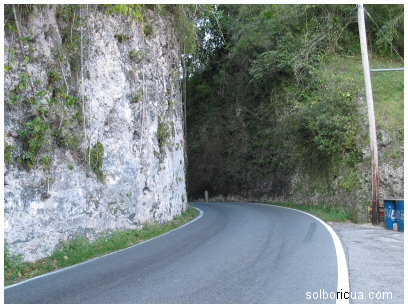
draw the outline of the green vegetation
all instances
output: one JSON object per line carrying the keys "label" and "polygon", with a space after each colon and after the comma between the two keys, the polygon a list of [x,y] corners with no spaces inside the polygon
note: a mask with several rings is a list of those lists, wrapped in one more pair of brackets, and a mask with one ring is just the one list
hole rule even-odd
{"label": "green vegetation", "polygon": [[122,43],[130,39],[130,37],[124,34],[118,34],[120,35],[115,35],[115,36],[120,44],[121,43]]}
{"label": "green vegetation", "polygon": [[[388,72],[372,72],[371,74],[375,108],[376,113],[377,125],[380,128],[390,132],[403,129],[404,123],[404,75],[403,71],[392,71]],[[326,75],[330,75],[335,74],[339,77],[352,79],[357,89],[360,89],[359,93],[364,93],[364,77],[362,73],[362,69],[361,56],[358,54],[352,57],[345,57],[339,56],[333,57],[325,63],[323,69]],[[370,60],[370,67],[374,69],[385,68],[399,68],[403,67],[403,63],[395,59],[383,58],[374,55]]]}
{"label": "green vegetation", "polygon": [[[395,72],[390,72],[372,73],[372,84],[374,95],[374,100],[376,111],[376,117],[379,127],[389,132],[394,131],[399,131],[404,128],[404,73],[400,70]],[[388,68],[401,67],[404,65],[394,61],[384,61],[378,60],[376,61],[371,61],[371,67],[376,68],[380,68],[384,67]]]}
{"label": "green vegetation", "polygon": [[90,242],[82,237],[78,237],[71,241],[61,243],[54,253],[50,256],[33,262],[22,262],[21,257],[10,255],[6,243],[4,245],[4,284],[9,285],[62,268],[66,267],[117,251],[137,244],[165,233],[182,226],[196,217],[198,211],[193,207],[189,206],[187,210],[174,217],[172,221],[163,224],[153,223],[152,224],[146,223],[141,230],[137,230],[115,231],[92,242]]}
{"label": "green vegetation", "polygon": [[129,17],[134,21],[143,21],[144,17],[143,16],[143,5],[139,4],[125,4],[113,5],[107,4],[109,5],[105,5],[107,9],[107,14],[110,15],[116,12],[122,15],[128,16]]}
{"label": "green vegetation", "polygon": [[157,135],[157,137],[160,149],[160,152],[163,153],[164,151],[165,146],[169,144],[170,132],[170,127],[168,123],[162,120],[160,120],[158,124]]}
{"label": "green vegetation", "polygon": [[49,130],[49,126],[41,117],[36,117],[31,121],[25,122],[25,128],[20,130],[19,134],[25,144],[24,152],[21,158],[20,157],[20,162],[28,168],[32,168],[36,163],[37,154],[38,154],[45,141],[45,133]]}
{"label": "green vegetation", "polygon": [[[78,124],[82,124],[82,112],[79,104],[79,99],[69,94],[77,91],[75,82],[67,82],[70,73],[75,74],[79,67],[79,57],[78,48],[80,44],[80,27],[79,13],[80,5],[59,5],[56,9],[56,16],[63,43],[61,47],[54,50],[56,61],[55,65],[47,71],[47,84],[43,85],[40,79],[34,80],[34,76],[30,76],[27,66],[29,64],[36,64],[37,59],[34,55],[35,51],[31,44],[30,36],[20,38],[19,48],[8,50],[10,64],[5,71],[6,74],[17,74],[18,78],[15,86],[10,92],[6,100],[9,108],[19,113],[19,140],[23,145],[23,152],[16,160],[27,169],[35,168],[38,164],[46,171],[51,164],[51,153],[55,146],[62,147],[69,147],[80,161],[84,155],[80,153],[79,145],[83,137],[81,132],[78,128]],[[17,30],[18,23],[25,23],[27,16],[37,10],[46,9],[44,5],[5,5],[5,12],[9,24],[5,27],[12,31]],[[7,161],[11,163],[14,157],[6,156]]]}
{"label": "green vegetation", "polygon": [[50,71],[48,74],[48,80],[49,84],[54,84],[62,79],[61,78],[61,77],[59,73],[55,71]]}
{"label": "green vegetation", "polygon": [[[80,13],[81,5],[57,5],[56,15],[58,24],[59,24],[63,43],[62,47],[59,51],[59,60],[61,63],[65,63],[69,64],[72,72],[78,72],[80,69],[80,58],[81,34],[81,30],[80,32],[82,21],[80,19],[81,14]],[[86,39],[82,38],[83,43],[86,44]]]}
{"label": "green vegetation", "polygon": [[[182,61],[183,100],[187,118],[189,167],[188,174],[189,197],[195,197],[208,190],[215,194],[270,195],[284,198],[289,190],[290,177],[298,171],[307,171],[313,181],[310,191],[331,194],[333,178],[339,178],[338,187],[346,196],[358,189],[362,148],[368,141],[364,127],[366,120],[360,112],[357,98],[364,93],[355,5],[154,5],[123,4],[98,6],[108,14],[118,13],[140,23],[146,36],[154,33],[153,27],[145,24],[144,9],[151,9],[163,14],[173,14]],[[81,155],[79,148],[84,141],[83,120],[83,101],[73,95],[79,92],[78,72],[80,68],[80,41],[84,43],[83,50],[87,50],[89,34],[81,38],[82,23],[79,5],[57,5],[56,16],[63,46],[53,51],[57,64],[47,71],[47,85],[32,80],[27,68],[28,64],[36,64],[29,36],[18,38],[23,47],[6,51],[9,57],[3,73],[15,76],[15,86],[5,98],[6,108],[18,110],[20,122],[19,140],[23,145],[23,151],[17,161],[27,168],[39,167],[49,171],[53,146],[68,147],[82,162],[86,161],[102,183],[104,146],[100,141]],[[160,226],[145,226],[144,231],[117,232],[91,243],[81,238],[62,244],[52,257],[32,263],[22,263],[18,257],[11,256],[5,244],[5,280],[8,284],[113,251],[175,228],[189,217],[184,214],[171,223]],[[404,50],[403,29],[403,5],[366,5],[375,22],[367,18],[371,68],[403,67],[397,52],[402,55]],[[404,138],[404,85],[403,72],[372,73],[378,128],[394,137],[396,141],[387,157],[397,160],[403,159],[400,149]],[[346,207],[279,204],[307,211],[327,221],[349,221],[352,215]],[[5,5],[5,32],[17,37],[17,27],[12,8],[15,8],[17,18],[22,22],[36,7],[32,5]],[[160,151],[153,154],[159,158],[172,135],[171,125],[164,119],[159,119],[157,135]],[[4,157],[6,163],[13,163],[12,147],[5,142]],[[130,50],[128,57],[133,61],[141,61],[145,55],[140,51]],[[115,36],[119,43],[124,43],[131,38],[123,33]],[[138,92],[130,99],[135,103],[141,101],[142,93]],[[174,68],[171,75],[176,80],[181,70]],[[114,214],[122,209],[119,204],[111,209]],[[172,111],[174,102],[168,101],[168,110]],[[391,41],[395,49],[389,47]]]}
{"label": "green vegetation", "polygon": [[137,103],[141,101],[142,101],[143,97],[143,92],[142,90],[138,90],[137,94],[132,98],[132,103]]}
{"label": "green vegetation", "polygon": [[358,177],[357,170],[353,171],[355,172],[350,172],[347,177],[346,177],[341,181],[339,181],[339,189],[344,189],[346,193],[350,193],[351,192],[357,188],[359,183],[359,179]]}
{"label": "green vegetation", "polygon": [[[23,153],[18,158],[18,162],[28,169],[34,168],[43,156],[49,157],[55,146],[69,148],[80,163],[85,162],[86,151],[83,146],[85,136],[83,118],[83,104],[87,103],[75,97],[72,93],[79,93],[79,82],[78,82],[82,51],[86,50],[89,43],[89,33],[84,35],[83,21],[81,11],[86,7],[79,5],[59,5],[55,7],[58,30],[62,38],[62,45],[52,51],[57,63],[47,71],[47,84],[43,85],[41,80],[33,80],[26,68],[28,64],[35,64],[38,58],[34,57],[35,51],[31,44],[32,40],[30,36],[20,37],[19,48],[7,51],[8,60],[4,67],[5,74],[18,74],[18,81],[5,99],[6,107],[20,112],[20,141],[24,143]],[[153,10],[160,14],[174,14],[178,25],[184,24],[178,31],[180,41],[190,40],[191,46],[184,45],[184,50],[193,51],[195,42],[194,37],[196,12],[203,12],[200,5],[155,5],[122,4],[118,5],[99,5],[88,7],[92,10],[99,10],[109,15],[115,13],[126,16],[129,20],[141,23],[141,30],[146,36],[154,34],[153,27],[145,17],[147,10]],[[5,23],[4,27],[8,34],[17,33],[18,23],[25,24],[28,16],[40,10],[47,10],[47,5],[17,5],[5,5]],[[140,62],[146,55],[141,51],[132,50],[128,53],[130,59]],[[160,125],[160,145],[166,144],[167,140],[168,126]],[[123,32],[115,35],[118,42],[123,43],[131,38]],[[139,90],[132,99],[133,103],[141,102],[142,94]],[[10,164],[14,158],[10,155],[6,155],[5,158]],[[98,168],[94,166],[99,178],[103,178]],[[44,35],[50,36],[49,30]]]}
{"label": "green vegetation", "polygon": [[[15,10],[17,15],[21,17],[21,19],[25,19],[24,20],[33,12],[35,4],[15,4],[14,7]],[[6,6],[8,7],[5,7],[6,14],[11,14],[11,6]],[[8,27],[10,28],[14,27],[10,21],[10,23]],[[41,7],[43,5],[37,5],[37,6]]]}
{"label": "green vegetation", "polygon": [[[383,141],[383,132],[389,135],[394,141],[389,146],[387,150],[383,149],[380,158],[380,163],[386,162],[398,167],[399,162],[403,155],[401,151],[401,147],[404,139],[404,75],[402,71],[393,71],[389,72],[372,72],[372,84],[376,117],[377,131],[378,139]],[[335,74],[339,77],[352,79],[358,89],[361,96],[364,92],[364,78],[361,70],[362,64],[359,56],[349,57],[344,57],[338,56],[332,58],[330,62],[327,62],[324,70],[324,74],[329,75]],[[370,61],[370,68],[402,68],[404,64],[394,59],[383,58],[374,55]],[[355,143],[360,144],[369,144],[368,135],[364,136],[363,132],[359,131]],[[364,118],[366,114],[363,112],[356,120],[363,123],[368,120]],[[355,160],[351,157],[347,157],[351,162],[355,164]]]}
{"label": "green vegetation", "polygon": [[[82,118],[78,117],[81,113],[77,105],[78,99],[61,92],[58,89],[53,91],[54,95],[51,99],[47,94],[47,90],[39,91],[34,98],[30,97],[27,92],[20,92],[14,91],[9,96],[9,103],[16,107],[24,102],[29,104],[24,105],[27,110],[27,115],[19,132],[19,137],[23,144],[23,154],[17,161],[29,169],[33,168],[36,165],[39,155],[48,153],[53,148],[45,144],[50,145],[54,143],[59,147],[67,146],[76,152],[78,149],[78,137],[74,134],[76,122],[81,123]],[[51,125],[57,121],[61,122],[60,128],[51,130]],[[26,75],[22,75],[24,80]]]}
{"label": "green vegetation", "polygon": [[269,202],[266,204],[276,205],[295,209],[303,211],[311,214],[321,219],[326,222],[343,222],[350,221],[352,217],[352,213],[349,209],[338,206],[330,206],[330,207],[311,205],[302,205],[284,202]]}
{"label": "green vegetation", "polygon": [[87,159],[89,156],[89,164],[91,168],[97,177],[97,178],[100,182],[104,183],[105,179],[102,168],[103,167],[103,163],[104,147],[102,143],[98,141],[90,150],[88,149]]}
{"label": "green vegetation", "polygon": [[129,52],[129,56],[131,59],[135,59],[138,63],[139,62],[144,58],[145,54],[141,51],[140,50],[138,51],[134,49],[133,49]]}
{"label": "green vegetation", "polygon": [[153,27],[150,25],[145,25],[144,29],[144,33],[147,37],[148,36],[153,34]]}
{"label": "green vegetation", "polygon": [[[206,37],[190,57],[190,73],[182,78],[187,84],[188,169],[187,174],[189,198],[197,198],[206,190],[216,194],[256,198],[267,195],[272,199],[286,198],[291,189],[291,180],[294,175],[308,175],[312,182],[307,185],[309,191],[297,191],[302,194],[311,196],[317,193],[323,197],[346,198],[362,187],[356,175],[362,173],[363,151],[369,143],[366,111],[359,98],[365,95],[361,60],[356,5],[268,5],[217,5],[215,13],[199,26],[199,37]],[[403,5],[365,5],[374,21],[366,20],[372,68],[403,66],[397,52],[403,56]],[[403,134],[403,73],[373,73],[373,89],[379,128],[392,135],[399,142],[388,156],[397,158]],[[342,197],[333,190],[337,177],[341,179]],[[396,49],[391,51],[384,41],[383,32]]]}
{"label": "green vegetation", "polygon": [[14,147],[10,145],[5,141],[4,142],[4,159],[5,163],[11,164],[13,162],[12,151],[14,148]]}
{"label": "green vegetation", "polygon": [[[121,15],[129,17],[131,21],[138,22],[141,24],[141,28],[146,37],[151,35],[155,32],[151,24],[145,24],[147,17],[146,10],[153,10],[158,14],[170,14],[174,16],[175,20],[175,29],[177,29],[177,38],[183,52],[194,53],[200,43],[197,39],[198,29],[196,26],[198,20],[204,21],[208,18],[214,19],[216,12],[214,5],[192,4],[181,4],[176,5],[172,4],[157,4],[153,5],[133,4],[126,4],[112,5],[108,4],[104,6],[106,10],[106,14],[110,15],[116,12]],[[122,35],[116,36],[120,43],[124,42],[128,37]]]}

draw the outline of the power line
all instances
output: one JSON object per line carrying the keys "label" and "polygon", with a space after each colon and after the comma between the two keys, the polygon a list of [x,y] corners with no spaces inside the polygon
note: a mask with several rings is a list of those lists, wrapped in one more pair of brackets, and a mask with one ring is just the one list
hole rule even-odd
{"label": "power line", "polygon": [[364,10],[371,19],[378,29],[382,34],[384,37],[388,42],[392,48],[397,54],[398,55],[402,62],[404,62],[403,58],[400,56],[398,52],[393,45],[385,35],[381,29],[374,20],[366,9],[364,7]]}
{"label": "power line", "polygon": [[[379,20],[383,22],[387,22],[390,20],[388,19],[383,18],[380,16],[375,16],[377,21],[378,20]],[[404,30],[404,27],[403,26],[395,25],[394,26],[394,27]],[[401,17],[404,13],[403,11],[399,16],[395,18],[395,20],[400,18],[400,15]],[[368,12],[366,6],[364,9]]]}

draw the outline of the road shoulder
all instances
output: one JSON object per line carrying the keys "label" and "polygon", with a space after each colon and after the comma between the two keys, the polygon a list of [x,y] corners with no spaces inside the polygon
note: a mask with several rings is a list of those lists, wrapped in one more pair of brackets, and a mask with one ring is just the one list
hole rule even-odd
{"label": "road shoulder", "polygon": [[328,223],[341,239],[348,263],[351,296],[350,303],[364,304],[368,303],[372,304],[377,303],[386,304],[397,303],[404,304],[404,233],[386,229],[383,227],[366,224],[342,223],[331,222]]}

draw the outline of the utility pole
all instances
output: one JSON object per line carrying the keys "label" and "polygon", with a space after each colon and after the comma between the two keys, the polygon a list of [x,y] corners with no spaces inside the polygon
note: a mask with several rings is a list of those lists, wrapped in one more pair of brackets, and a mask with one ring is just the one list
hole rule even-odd
{"label": "utility pole", "polygon": [[365,20],[364,15],[364,9],[362,4],[358,4],[358,20],[360,41],[365,84],[367,105],[368,107],[368,112],[370,132],[370,142],[372,162],[372,203],[371,220],[373,225],[378,225],[380,221],[379,204],[379,181],[378,158],[377,140],[375,116],[371,81],[366,36]]}
{"label": "utility pole", "polygon": [[188,76],[186,60],[185,57],[187,56],[186,52],[185,43],[184,45],[184,54],[181,55],[182,64],[183,78],[183,87],[182,100],[184,100],[184,149],[185,171],[185,172],[186,193],[188,197],[188,182],[187,173],[188,165],[187,144],[187,110],[186,106],[187,102],[186,92],[187,82],[187,76]]}

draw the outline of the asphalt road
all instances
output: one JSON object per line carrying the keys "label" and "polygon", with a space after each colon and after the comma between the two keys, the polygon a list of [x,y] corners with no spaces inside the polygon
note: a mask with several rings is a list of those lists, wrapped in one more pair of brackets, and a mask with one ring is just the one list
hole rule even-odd
{"label": "asphalt road", "polygon": [[298,211],[266,205],[246,203],[212,203],[192,203],[202,211],[202,216],[190,224],[154,239],[115,253],[9,287],[4,288],[4,303],[192,303],[335,303],[334,295],[338,286],[338,268],[336,250],[332,235],[322,223],[309,215]]}

